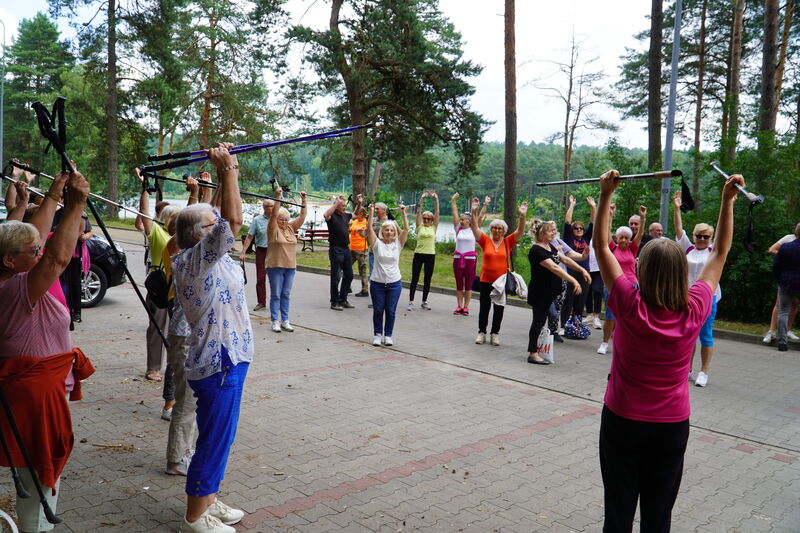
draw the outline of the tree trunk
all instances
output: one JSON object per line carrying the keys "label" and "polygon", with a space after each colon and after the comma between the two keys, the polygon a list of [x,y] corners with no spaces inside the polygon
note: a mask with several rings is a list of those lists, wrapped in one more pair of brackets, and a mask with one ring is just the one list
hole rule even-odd
{"label": "tree trunk", "polygon": [[[367,168],[368,160],[366,156],[366,129],[358,129],[353,132],[352,139],[352,191],[354,198],[359,194],[366,196],[367,172]],[[364,123],[363,115],[359,112],[351,112],[352,125]]]}
{"label": "tree trunk", "polygon": [[371,185],[370,192],[373,198],[376,196],[379,186],[382,169],[382,163],[381,159],[382,155],[382,150],[378,150],[378,152],[376,155],[376,161]]}
{"label": "tree trunk", "polygon": [[216,48],[217,44],[216,35],[216,28],[218,21],[213,6],[208,14],[209,37],[210,41],[209,50],[209,60],[206,77],[206,86],[203,95],[203,107],[200,120],[199,129],[199,143],[201,148],[207,148],[209,145],[210,117],[213,99],[213,93],[216,82]]}
{"label": "tree trunk", "polygon": [[[107,124],[106,141],[108,148],[107,175],[108,183],[108,197],[111,201],[118,202],[118,121],[117,88],[116,43],[117,39],[116,28],[116,0],[108,0],[107,15],[108,36],[107,49],[107,85],[106,104]],[[109,212],[112,218],[117,216],[117,207],[109,205]]]}
{"label": "tree trunk", "polygon": [[661,116],[661,78],[662,56],[663,10],[663,0],[652,0],[651,11],[650,46],[648,60],[648,166],[652,169],[661,169],[662,163],[661,128],[662,123]]}
{"label": "tree trunk", "polygon": [[504,44],[505,54],[504,60],[505,72],[505,150],[504,173],[504,219],[508,226],[509,233],[515,231],[516,223],[516,213],[517,133],[516,89],[515,14],[515,0],[505,0],[505,40]]}
{"label": "tree trunk", "polygon": [[775,100],[776,104],[772,110],[771,124],[776,124],[778,111],[781,99],[781,95],[785,68],[788,45],[791,38],[791,31],[793,22],[794,0],[787,0],[785,7],[784,20],[780,48],[775,77],[776,82],[775,93]]}
{"label": "tree trunk", "polygon": [[739,114],[740,80],[745,0],[736,0],[732,30],[729,91],[726,95],[726,102],[725,107],[728,112],[729,122],[726,135],[723,139],[723,151],[727,164],[731,164],[735,158],[738,141],[739,121]]}
{"label": "tree trunk", "polygon": [[777,103],[776,98],[776,78],[777,68],[779,5],[779,0],[765,0],[764,27],[762,51],[761,84],[761,97],[759,110],[758,139],[758,150],[761,155],[765,155],[771,152],[775,134],[775,120]]}
{"label": "tree trunk", "polygon": [[[702,156],[700,151],[701,135],[702,109],[704,90],[704,84],[706,53],[706,20],[708,4],[708,0],[703,0],[699,39],[698,62],[698,68],[696,92],[695,126],[694,137],[693,172],[692,181],[692,192],[695,199],[699,197],[699,181]],[[699,210],[699,201],[695,202],[695,210]]]}

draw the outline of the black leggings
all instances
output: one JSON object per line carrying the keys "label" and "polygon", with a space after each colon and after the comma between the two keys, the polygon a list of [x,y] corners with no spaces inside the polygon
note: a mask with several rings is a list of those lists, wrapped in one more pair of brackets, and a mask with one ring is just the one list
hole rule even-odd
{"label": "black leggings", "polygon": [[603,295],[603,287],[604,287],[601,275],[599,271],[595,271],[590,273],[592,279],[590,284],[588,297],[586,299],[586,307],[587,313],[600,313],[602,309]]}
{"label": "black leggings", "polygon": [[504,313],[504,306],[499,306],[492,303],[490,295],[493,289],[491,283],[485,282],[480,282],[479,330],[479,333],[486,333],[490,309],[494,307],[492,322],[490,333],[495,334],[499,333]]}
{"label": "black leggings", "polygon": [[582,276],[580,272],[568,268],[568,274],[577,280],[581,287],[581,295],[575,295],[572,283],[567,283],[565,299],[561,312],[561,322],[563,326],[571,316],[578,316],[582,315],[588,293],[589,285]]}
{"label": "black leggings", "polygon": [[631,532],[638,499],[640,507],[641,522],[640,529],[641,533],[665,533],[670,531],[671,514],[681,483],[685,452],[689,434],[689,420],[673,423],[662,423],[638,421],[620,417],[606,407],[602,410],[599,447],[599,453],[604,490],[605,510],[604,532]]}
{"label": "black leggings", "polygon": [[537,352],[539,335],[548,320],[549,308],[555,298],[542,297],[533,297],[533,317],[529,333],[528,353],[533,353]]}
{"label": "black leggings", "polygon": [[412,261],[412,278],[410,286],[410,292],[409,301],[413,302],[420,275],[420,272],[424,265],[423,297],[421,301],[426,302],[429,293],[435,262],[435,254],[424,254],[415,252]]}

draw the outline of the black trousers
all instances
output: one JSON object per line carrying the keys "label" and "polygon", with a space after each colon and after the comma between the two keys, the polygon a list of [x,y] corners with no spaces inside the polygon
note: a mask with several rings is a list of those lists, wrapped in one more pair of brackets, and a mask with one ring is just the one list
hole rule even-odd
{"label": "black trousers", "polygon": [[414,252],[412,263],[412,277],[410,285],[410,290],[409,301],[413,303],[420,275],[420,271],[424,268],[423,291],[422,302],[427,301],[434,269],[436,254],[423,254]]}
{"label": "black trousers", "polygon": [[533,316],[529,334],[528,352],[533,353],[537,352],[538,344],[538,337],[541,331],[548,320],[549,308],[552,303],[554,298],[549,298],[542,296],[534,296],[532,306]]}
{"label": "black trousers", "polygon": [[586,299],[586,313],[600,313],[602,309],[603,295],[603,287],[604,287],[601,275],[599,271],[589,273],[592,279],[588,292],[588,296]]}
{"label": "black trousers", "polygon": [[490,333],[495,334],[499,333],[504,313],[504,306],[500,306],[493,304],[490,297],[492,290],[492,283],[480,282],[479,333],[486,333],[487,329],[489,313],[491,308],[494,308]]}
{"label": "black trousers", "polygon": [[588,293],[589,285],[578,271],[568,269],[567,273],[578,281],[581,287],[581,295],[574,295],[574,289],[571,283],[567,283],[567,287],[566,291],[565,300],[561,310],[561,322],[562,326],[566,324],[567,320],[572,316],[578,315],[582,315]]}
{"label": "black trousers", "polygon": [[329,258],[331,267],[330,282],[330,300],[331,304],[341,304],[347,301],[348,290],[351,285],[353,277],[352,264],[352,256],[349,248],[332,245],[329,246]]}
{"label": "black trousers", "polygon": [[618,416],[604,406],[601,419],[599,450],[602,476],[604,485],[605,517],[603,531],[607,533],[631,532],[638,499],[640,507],[640,532],[645,533],[664,533],[670,531],[671,514],[680,486],[689,431],[689,420],[675,423],[662,423],[635,421]]}

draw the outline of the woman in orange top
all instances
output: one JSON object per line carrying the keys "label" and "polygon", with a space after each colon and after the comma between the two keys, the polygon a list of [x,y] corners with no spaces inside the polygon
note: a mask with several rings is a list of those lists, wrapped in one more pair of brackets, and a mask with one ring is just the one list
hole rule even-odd
{"label": "woman in orange top", "polygon": [[[475,341],[476,344],[484,344],[486,340],[486,331],[490,309],[493,305],[490,298],[493,283],[501,276],[506,273],[510,264],[510,252],[519,241],[524,234],[528,202],[523,202],[518,209],[519,217],[517,230],[512,234],[504,237],[508,230],[508,226],[503,220],[497,219],[492,221],[489,226],[491,238],[483,233],[478,226],[478,213],[479,199],[474,197],[472,203],[471,228],[477,243],[482,248],[483,254],[480,277],[479,333]],[[490,345],[499,346],[499,332],[505,307],[494,304],[494,310],[490,335]]]}
{"label": "woman in orange top", "polygon": [[350,222],[350,247],[352,263],[358,263],[359,276],[361,280],[361,291],[354,296],[358,297],[365,297],[369,296],[369,279],[367,270],[368,258],[368,249],[366,236],[367,222],[365,208],[358,206],[353,213],[353,218]]}

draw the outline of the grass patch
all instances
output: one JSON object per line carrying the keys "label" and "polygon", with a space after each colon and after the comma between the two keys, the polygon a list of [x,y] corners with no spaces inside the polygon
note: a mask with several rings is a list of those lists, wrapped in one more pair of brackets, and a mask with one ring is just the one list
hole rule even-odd
{"label": "grass patch", "polygon": [[719,319],[715,319],[714,328],[718,329],[758,335],[762,336],[769,330],[769,324],[767,323],[760,324],[756,323],[748,323],[729,321]]}

